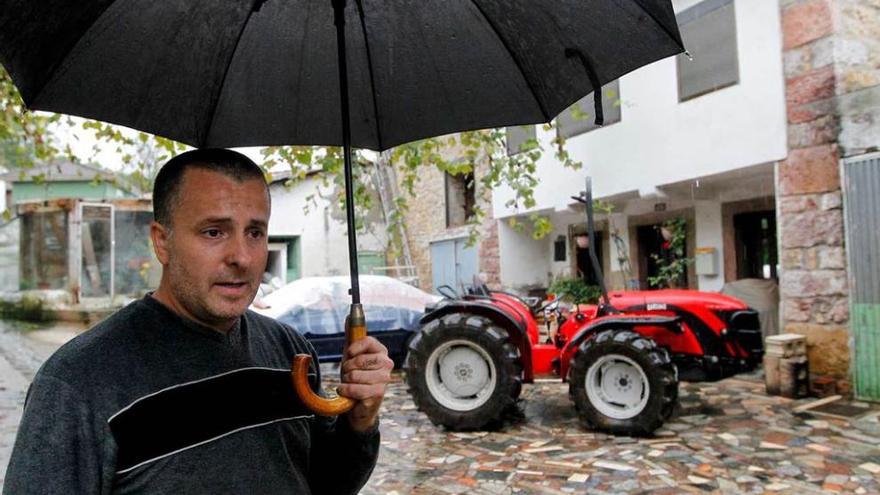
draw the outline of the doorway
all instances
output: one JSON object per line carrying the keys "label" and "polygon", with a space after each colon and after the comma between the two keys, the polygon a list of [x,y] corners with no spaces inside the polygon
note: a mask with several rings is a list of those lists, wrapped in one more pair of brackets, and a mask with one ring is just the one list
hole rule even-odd
{"label": "doorway", "polygon": [[114,262],[115,252],[113,240],[114,236],[114,209],[112,205],[92,203],[79,203],[80,229],[79,263],[80,273],[79,296],[80,300],[87,298],[108,298],[112,300],[115,291],[114,282]]}
{"label": "doorway", "polygon": [[[636,227],[636,234],[638,249],[639,279],[639,286],[643,289],[665,288],[667,287],[653,287],[649,281],[660,274],[660,269],[658,258],[670,261],[675,258],[669,247],[669,243],[664,239],[661,228],[663,223],[644,225]],[[688,273],[684,271],[673,285],[679,288],[688,288]],[[684,241],[685,251],[684,256],[687,257],[690,249],[687,237]]]}
{"label": "doorway", "polygon": [[300,236],[272,236],[269,238],[270,250],[266,271],[282,279],[286,284],[299,279],[302,275],[301,273]]}
{"label": "doorway", "polygon": [[590,238],[585,234],[576,234],[572,244],[575,250],[575,258],[577,273],[588,285],[599,286],[599,275],[594,268],[590,256],[590,250],[595,248],[595,253],[600,265],[604,262],[603,243],[604,233],[598,230],[595,234],[596,242],[594,243],[589,241],[581,242],[586,247],[580,247],[578,240],[579,236],[588,239]]}

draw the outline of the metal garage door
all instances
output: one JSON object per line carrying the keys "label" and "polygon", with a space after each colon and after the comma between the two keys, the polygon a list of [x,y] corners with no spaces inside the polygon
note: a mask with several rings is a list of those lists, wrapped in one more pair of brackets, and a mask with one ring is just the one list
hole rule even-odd
{"label": "metal garage door", "polygon": [[458,238],[431,243],[432,271],[432,285],[435,291],[439,287],[447,285],[462,293],[468,288],[472,286],[473,278],[478,272],[478,255],[476,246],[467,247],[465,238]]}
{"label": "metal garage door", "polygon": [[861,399],[880,400],[880,152],[845,160],[843,170],[846,230],[846,242],[848,255],[850,284],[851,324],[853,339],[853,374],[856,395]]}

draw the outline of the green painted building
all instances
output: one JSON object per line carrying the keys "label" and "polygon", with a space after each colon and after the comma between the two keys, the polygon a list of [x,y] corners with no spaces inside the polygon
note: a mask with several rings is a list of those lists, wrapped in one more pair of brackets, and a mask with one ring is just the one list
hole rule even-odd
{"label": "green painted building", "polygon": [[136,197],[136,195],[115,183],[115,175],[96,166],[63,161],[19,171],[9,172],[0,176],[0,180],[6,181],[11,187],[11,204],[18,204],[25,201],[46,200],[61,198],[75,198],[87,200],[105,200]]}

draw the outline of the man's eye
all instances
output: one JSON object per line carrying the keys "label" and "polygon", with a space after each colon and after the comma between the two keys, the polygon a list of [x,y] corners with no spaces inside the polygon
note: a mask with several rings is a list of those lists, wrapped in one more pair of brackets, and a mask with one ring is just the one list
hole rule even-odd
{"label": "man's eye", "polygon": [[204,231],[203,230],[204,236],[205,235],[210,238],[216,238],[220,236],[222,232],[218,229],[208,229]]}
{"label": "man's eye", "polygon": [[265,233],[261,230],[252,230],[250,234],[252,238],[257,239],[264,237]]}

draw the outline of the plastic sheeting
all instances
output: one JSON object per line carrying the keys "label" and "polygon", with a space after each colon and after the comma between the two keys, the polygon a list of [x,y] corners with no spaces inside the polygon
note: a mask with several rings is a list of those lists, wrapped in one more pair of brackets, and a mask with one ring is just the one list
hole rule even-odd
{"label": "plastic sheeting", "polygon": [[[252,308],[257,312],[293,326],[301,334],[333,334],[344,332],[344,321],[349,311],[350,303],[349,289],[351,280],[346,276],[332,277],[314,277],[301,279],[288,284],[263,298],[261,302],[269,307],[264,309]],[[366,315],[368,331],[413,330],[418,327],[419,320],[424,313],[426,305],[438,302],[441,298],[389,277],[362,274],[359,278],[362,304]]]}
{"label": "plastic sheeting", "polygon": [[752,279],[743,279],[725,284],[721,292],[739,299],[758,312],[762,332],[765,337],[778,334],[779,310],[779,292],[776,280]]}

